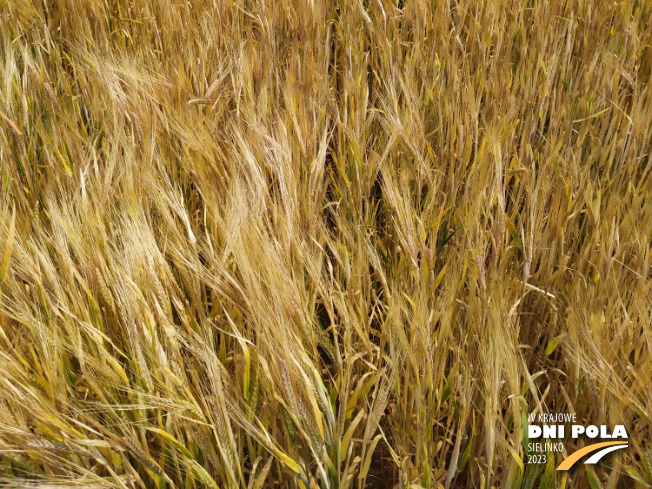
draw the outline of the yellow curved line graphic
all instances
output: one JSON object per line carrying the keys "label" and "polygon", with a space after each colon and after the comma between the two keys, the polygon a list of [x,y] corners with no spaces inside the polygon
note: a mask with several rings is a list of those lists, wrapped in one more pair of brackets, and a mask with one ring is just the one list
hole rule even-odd
{"label": "yellow curved line graphic", "polygon": [[578,450],[568,457],[558,466],[556,470],[567,470],[571,468],[578,460],[588,454],[598,450],[605,447],[616,445],[622,445],[627,443],[621,441],[616,441],[612,442],[606,442],[594,444],[590,445]]}

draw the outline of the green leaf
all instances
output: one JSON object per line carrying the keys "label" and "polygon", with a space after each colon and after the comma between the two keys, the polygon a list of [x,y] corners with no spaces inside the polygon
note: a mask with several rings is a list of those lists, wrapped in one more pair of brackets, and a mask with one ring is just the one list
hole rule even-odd
{"label": "green leaf", "polygon": [[182,453],[187,459],[193,459],[191,452],[180,442],[173,436],[165,431],[161,429],[153,427],[146,428],[150,431],[158,434],[168,441],[172,443],[178,451]]}
{"label": "green leaf", "polygon": [[547,346],[545,350],[545,355],[548,356],[552,354],[558,345],[560,341],[565,335],[564,333],[553,338],[549,341]]}
{"label": "green leaf", "polygon": [[588,476],[588,480],[591,487],[591,489],[603,489],[603,488],[598,479],[595,473],[592,468],[588,465],[584,465]]}
{"label": "green leaf", "polygon": [[281,451],[277,449],[273,449],[274,453],[285,465],[299,475],[302,471],[302,469],[298,462],[297,462]]}
{"label": "green leaf", "polygon": [[554,453],[548,451],[547,456],[547,460],[545,472],[543,476],[540,484],[539,489],[551,489],[558,486],[556,484],[556,469],[555,464]]}
{"label": "green leaf", "polygon": [[[466,448],[463,452],[458,465],[460,471],[463,470],[470,457],[471,452],[473,445],[475,430],[475,411],[472,414],[472,422],[471,433],[469,441]],[[520,465],[522,467],[522,461]],[[515,456],[518,457],[518,455]]]}

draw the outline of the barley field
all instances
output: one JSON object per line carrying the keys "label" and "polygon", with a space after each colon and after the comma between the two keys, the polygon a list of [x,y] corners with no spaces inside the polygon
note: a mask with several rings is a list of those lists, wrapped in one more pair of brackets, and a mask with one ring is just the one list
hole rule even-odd
{"label": "barley field", "polygon": [[[0,488],[88,489],[385,489],[514,488],[621,489],[652,488],[652,0],[192,0],[0,0]],[[599,462],[556,471],[561,460],[593,440],[565,438],[562,453],[544,452],[546,463],[532,463],[528,427],[532,415],[573,412],[579,425],[625,426],[628,446]]]}

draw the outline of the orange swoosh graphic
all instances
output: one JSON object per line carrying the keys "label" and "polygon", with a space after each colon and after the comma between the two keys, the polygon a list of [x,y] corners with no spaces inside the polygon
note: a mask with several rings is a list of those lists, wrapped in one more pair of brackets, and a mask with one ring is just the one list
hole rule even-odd
{"label": "orange swoosh graphic", "polygon": [[606,442],[594,444],[585,447],[575,452],[564,460],[557,468],[556,470],[567,470],[571,468],[579,459],[588,454],[598,450],[605,447],[616,445],[622,445],[627,443],[623,441],[615,441],[613,442]]}

